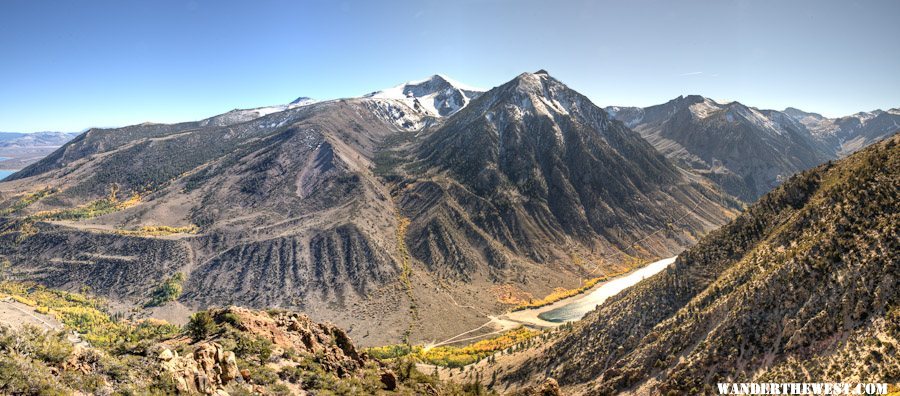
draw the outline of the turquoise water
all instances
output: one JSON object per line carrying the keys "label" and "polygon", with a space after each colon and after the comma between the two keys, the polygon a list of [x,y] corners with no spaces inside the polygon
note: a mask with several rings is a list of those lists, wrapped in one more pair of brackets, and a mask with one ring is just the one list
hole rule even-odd
{"label": "turquoise water", "polygon": [[19,170],[0,170],[0,180],[1,180],[6,177],[13,173],[17,172]]}
{"label": "turquoise water", "polygon": [[579,320],[587,313],[593,310],[598,305],[604,302],[605,300],[640,281],[661,271],[674,262],[676,257],[672,257],[654,262],[646,266],[634,271],[629,274],[612,280],[603,284],[582,298],[577,298],[573,302],[539,314],[538,318],[551,322],[565,322]]}

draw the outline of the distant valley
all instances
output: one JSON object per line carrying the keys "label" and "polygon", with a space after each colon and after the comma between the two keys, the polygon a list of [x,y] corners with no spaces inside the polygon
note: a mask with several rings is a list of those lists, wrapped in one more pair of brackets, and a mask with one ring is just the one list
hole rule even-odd
{"label": "distant valley", "polygon": [[79,133],[59,132],[44,132],[26,133],[0,132],[0,179],[41,159],[75,137]]}

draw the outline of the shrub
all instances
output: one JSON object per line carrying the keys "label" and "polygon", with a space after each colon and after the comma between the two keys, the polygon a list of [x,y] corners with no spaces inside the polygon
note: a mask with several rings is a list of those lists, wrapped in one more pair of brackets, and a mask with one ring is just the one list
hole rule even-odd
{"label": "shrub", "polygon": [[210,314],[206,311],[201,311],[192,315],[189,321],[185,326],[185,330],[194,341],[198,341],[206,338],[210,335],[218,331],[218,327]]}
{"label": "shrub", "polygon": [[255,336],[247,336],[240,333],[234,333],[234,336],[236,344],[234,352],[237,357],[245,358],[253,356],[257,357],[260,362],[265,362],[271,357],[272,351],[272,344],[270,340]]}
{"label": "shrub", "polygon": [[273,384],[277,382],[280,376],[275,371],[268,367],[263,365],[258,365],[246,364],[244,365],[250,373],[250,379],[254,384],[267,385]]}
{"label": "shrub", "polygon": [[152,292],[151,299],[145,305],[145,307],[154,307],[162,305],[170,301],[176,300],[181,294],[183,289],[182,284],[185,279],[184,273],[178,272],[169,277]]}
{"label": "shrub", "polygon": [[69,393],[56,379],[51,372],[50,368],[40,362],[17,355],[0,355],[0,394],[48,395],[64,395]]}

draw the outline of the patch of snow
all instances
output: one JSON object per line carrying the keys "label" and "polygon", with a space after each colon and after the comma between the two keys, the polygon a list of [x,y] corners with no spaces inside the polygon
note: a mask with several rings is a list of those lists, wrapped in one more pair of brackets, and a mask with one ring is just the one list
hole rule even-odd
{"label": "patch of snow", "polygon": [[726,117],[729,122],[734,122],[738,118],[744,119],[759,128],[770,131],[781,136],[786,132],[782,125],[772,121],[758,110],[754,108],[745,106],[737,103],[728,106]]}
{"label": "patch of snow", "polygon": [[201,126],[215,125],[216,126],[226,126],[250,121],[272,114],[295,108],[307,106],[318,102],[308,98],[301,98],[289,104],[263,107],[248,109],[237,109],[212,117],[206,119],[200,122]]}
{"label": "patch of snow", "polygon": [[408,82],[389,88],[364,95],[364,98],[383,99],[389,99],[401,101],[411,108],[423,111],[427,115],[435,117],[442,117],[452,115],[468,105],[471,100],[481,94],[483,90],[465,85],[441,75],[434,75],[426,79]]}
{"label": "patch of snow", "polygon": [[[711,113],[718,111],[724,108],[723,106],[709,98],[703,98],[705,99],[701,102],[690,105],[689,110],[696,118],[700,119],[704,119],[708,117]],[[731,119],[729,122],[733,122]]]}
{"label": "patch of snow", "polygon": [[370,98],[364,102],[367,108],[377,117],[396,126],[401,129],[409,131],[414,131],[419,130],[425,126],[425,116],[421,111],[417,111],[406,102],[394,99],[374,98]]}

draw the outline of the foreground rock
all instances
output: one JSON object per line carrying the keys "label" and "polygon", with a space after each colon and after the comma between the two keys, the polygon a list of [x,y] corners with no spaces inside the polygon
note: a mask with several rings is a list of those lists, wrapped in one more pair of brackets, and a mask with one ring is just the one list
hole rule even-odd
{"label": "foreground rock", "polygon": [[202,393],[206,394],[225,393],[224,386],[233,381],[240,383],[244,382],[237,365],[234,352],[223,350],[222,346],[216,343],[203,343],[198,346],[191,356],[182,357],[169,349],[164,349],[159,355],[161,374],[171,376],[175,382],[178,391],[184,393]]}

